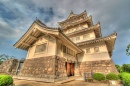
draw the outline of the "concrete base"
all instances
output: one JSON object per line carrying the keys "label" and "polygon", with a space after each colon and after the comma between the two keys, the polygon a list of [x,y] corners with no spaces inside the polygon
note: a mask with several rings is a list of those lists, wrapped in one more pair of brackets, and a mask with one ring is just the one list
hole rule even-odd
{"label": "concrete base", "polygon": [[49,79],[45,78],[41,78],[31,77],[27,77],[17,76],[13,76],[13,79],[19,79],[26,80],[37,81],[50,82],[55,82],[64,80],[68,79],[68,77],[64,77],[56,79],[51,79],[47,78]]}

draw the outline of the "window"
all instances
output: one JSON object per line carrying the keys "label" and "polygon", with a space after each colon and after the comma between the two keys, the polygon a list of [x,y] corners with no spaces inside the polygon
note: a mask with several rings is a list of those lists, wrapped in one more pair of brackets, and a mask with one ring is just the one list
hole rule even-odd
{"label": "window", "polygon": [[99,47],[94,47],[94,51],[97,52],[99,52]]}
{"label": "window", "polygon": [[86,51],[86,53],[90,53],[90,48],[87,48]]}
{"label": "window", "polygon": [[61,43],[60,50],[61,52],[63,48],[63,45]]}
{"label": "window", "polygon": [[66,46],[63,45],[63,53],[66,53]]}
{"label": "window", "polygon": [[47,43],[39,45],[36,46],[36,50],[35,53],[40,53],[45,52]]}

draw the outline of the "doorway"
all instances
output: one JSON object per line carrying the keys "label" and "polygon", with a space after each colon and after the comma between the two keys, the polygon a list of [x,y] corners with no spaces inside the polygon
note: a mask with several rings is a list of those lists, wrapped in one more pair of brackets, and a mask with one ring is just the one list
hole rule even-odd
{"label": "doorway", "polygon": [[74,76],[74,66],[75,64],[74,63],[66,62],[65,64],[66,68],[67,76]]}

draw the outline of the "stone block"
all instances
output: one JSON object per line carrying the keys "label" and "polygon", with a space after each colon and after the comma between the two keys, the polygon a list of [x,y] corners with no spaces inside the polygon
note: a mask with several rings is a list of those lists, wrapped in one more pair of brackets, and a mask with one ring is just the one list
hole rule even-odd
{"label": "stone block", "polygon": [[[79,65],[81,73],[88,72],[88,71],[99,72],[106,72],[107,71],[107,73],[111,72],[118,73],[118,72],[114,64],[111,60],[103,60],[99,61],[93,61],[81,62],[77,63],[81,65]],[[108,70],[106,70],[106,69],[107,69]]]}

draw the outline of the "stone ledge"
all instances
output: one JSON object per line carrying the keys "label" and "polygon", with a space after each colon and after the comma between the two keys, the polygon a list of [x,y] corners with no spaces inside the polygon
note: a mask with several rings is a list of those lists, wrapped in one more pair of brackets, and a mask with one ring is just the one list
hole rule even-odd
{"label": "stone ledge", "polygon": [[54,79],[54,82],[65,80],[69,79],[67,78],[69,77],[61,77],[63,78]]}
{"label": "stone ledge", "polygon": [[16,76],[13,76],[13,79],[22,79],[26,80],[39,81],[50,82],[54,82],[54,79],[41,78],[29,77]]}
{"label": "stone ledge", "polygon": [[38,81],[51,82],[55,82],[65,80],[69,78],[67,77],[60,78],[56,79],[52,79],[42,78],[28,77],[17,76],[13,76],[13,79],[17,79],[26,80]]}

